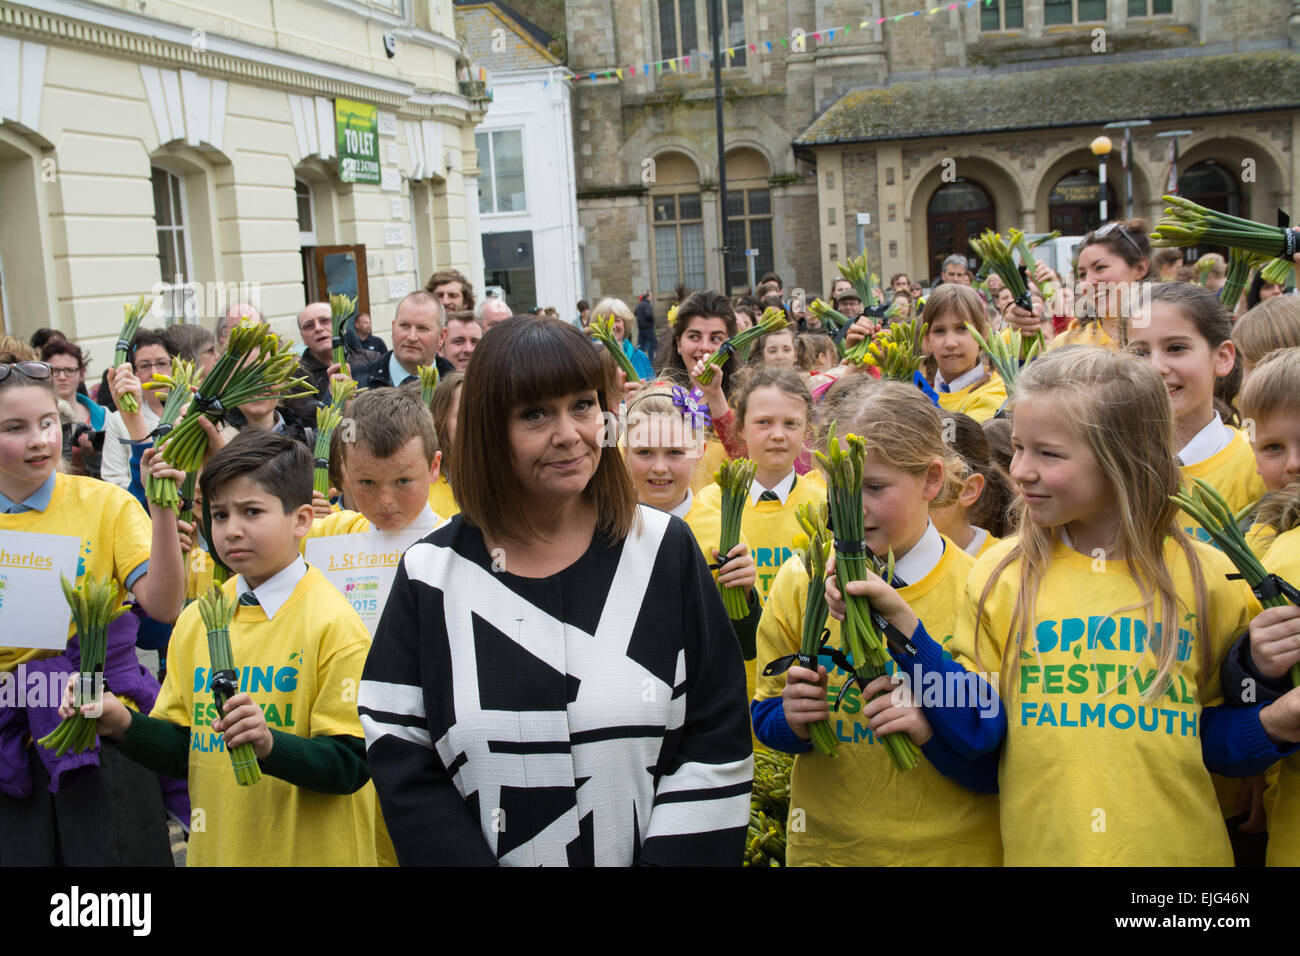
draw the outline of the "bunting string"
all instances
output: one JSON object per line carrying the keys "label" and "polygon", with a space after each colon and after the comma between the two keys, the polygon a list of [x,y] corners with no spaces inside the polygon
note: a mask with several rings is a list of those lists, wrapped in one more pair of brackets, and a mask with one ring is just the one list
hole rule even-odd
{"label": "bunting string", "polygon": [[[813,42],[819,46],[834,42],[837,36],[845,39],[855,30],[860,31],[890,22],[897,23],[907,19],[938,14],[943,11],[955,11],[963,7],[969,9],[979,4],[980,0],[965,0],[878,18],[861,20],[855,25],[851,23],[778,38],[732,45],[721,49],[720,55],[729,65],[739,50],[759,57],[783,48],[788,51],[802,40],[805,45],[804,53]],[[572,74],[566,77],[573,82],[592,82],[602,79],[615,79],[620,81],[640,75],[661,75],[666,71],[672,74],[689,71],[694,59],[697,70],[708,66],[711,59],[710,52],[697,52],[687,55],[651,61],[634,65]],[[981,0],[987,8],[994,0]]]}

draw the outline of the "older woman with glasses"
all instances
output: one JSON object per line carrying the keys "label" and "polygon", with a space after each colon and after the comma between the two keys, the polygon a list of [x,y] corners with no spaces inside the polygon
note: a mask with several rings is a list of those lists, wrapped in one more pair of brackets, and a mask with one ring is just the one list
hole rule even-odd
{"label": "older woman with glasses", "polygon": [[[150,381],[155,373],[170,375],[172,357],[161,334],[148,330],[140,330],[132,341],[129,369],[126,363],[119,369],[108,371],[107,382],[117,410],[108,416],[105,427],[105,438],[100,477],[124,488],[131,488],[131,440],[141,440],[158,425],[166,395],[166,390],[142,390],[142,383]],[[127,391],[135,394],[140,411],[134,414],[122,412],[119,397]]]}
{"label": "older woman with glasses", "polygon": [[601,356],[581,331],[556,319],[518,316],[487,331],[466,370],[450,469],[461,511],[404,554],[367,661],[358,697],[370,768],[396,854],[402,865],[741,865],[746,834],[753,767],[743,661],[720,595],[688,526],[680,518],[640,505],[622,458],[607,442],[603,412],[613,385]]}
{"label": "older woman with glasses", "polygon": [[64,424],[64,442],[63,457],[68,461],[73,472],[98,477],[100,472],[100,451],[108,410],[78,390],[84,381],[86,365],[83,352],[78,346],[59,336],[47,342],[41,353],[42,360],[50,365],[54,390],[57,398],[66,404],[72,416]]}

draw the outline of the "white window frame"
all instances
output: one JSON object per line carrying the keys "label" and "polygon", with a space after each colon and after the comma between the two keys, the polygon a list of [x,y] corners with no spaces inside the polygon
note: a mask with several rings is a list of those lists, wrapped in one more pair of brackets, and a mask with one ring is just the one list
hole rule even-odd
{"label": "white window frame", "polygon": [[[162,274],[163,262],[159,256],[162,308],[167,326],[197,319],[196,283],[193,282],[192,241],[188,203],[187,177],[155,163],[151,163],[151,181],[154,169],[163,173],[168,179],[167,195],[170,201],[173,194],[180,198],[179,225],[161,226],[158,221],[158,209],[154,209],[155,237],[162,231],[179,232],[183,239],[183,251],[184,263],[177,263],[182,270],[181,283],[175,283],[176,276],[166,276]],[[177,187],[174,192],[171,188],[174,179]],[[173,220],[177,212],[172,209]]]}
{"label": "white window frame", "polygon": [[[1008,27],[1006,20],[1006,0],[995,0],[998,13],[999,26],[995,29],[987,29],[980,27],[981,32],[990,33],[1025,30],[1024,24],[1026,13],[1025,7],[1031,0],[1022,0],[1021,13],[1021,25]],[[982,4],[979,8],[979,13],[985,12]]]}
{"label": "white window frame", "polygon": [[[662,32],[659,2],[656,0],[654,7],[655,30],[654,45],[660,59],[674,59],[686,56],[698,56],[703,49],[700,38],[701,23],[700,16],[700,6],[697,0],[671,0],[674,4],[674,25],[678,47],[675,52],[662,50]],[[693,40],[688,40],[682,34],[680,13],[682,6],[690,5],[695,17],[695,36]],[[704,31],[708,31],[707,20],[708,11],[705,9]],[[725,18],[725,2],[723,13]],[[672,57],[667,54],[673,52]]]}
{"label": "white window frame", "polygon": [[1138,19],[1147,19],[1159,17],[1172,17],[1175,12],[1175,5],[1171,3],[1171,7],[1170,11],[1163,13],[1152,12],[1155,0],[1143,0],[1146,11],[1140,14],[1127,13],[1127,0],[1125,0],[1125,9],[1128,17]]}
{"label": "white window frame", "polygon": [[316,202],[315,190],[311,182],[301,177],[295,177],[295,213],[297,218],[298,204],[299,200],[298,191],[299,184],[306,186],[308,207],[310,218],[310,230],[306,231],[299,230],[299,246],[314,246],[318,245]]}
{"label": "white window frame", "polygon": [[[479,215],[484,218],[505,218],[528,214],[530,205],[530,188],[528,180],[528,141],[526,128],[522,125],[480,129],[475,132],[484,134],[487,139],[488,153],[486,166],[483,161],[484,157],[480,154],[479,158],[480,176],[487,175],[492,188],[493,209],[489,211],[480,210]],[[499,191],[496,174],[494,136],[499,133],[518,132],[520,136],[522,167],[521,171],[524,181],[524,209],[499,210]]]}
{"label": "white window frame", "polygon": [[1047,24],[1046,19],[1046,0],[1044,0],[1043,6],[1044,24],[1046,28],[1060,27],[1085,24],[1107,23],[1112,12],[1110,4],[1114,2],[1122,2],[1127,4],[1127,0],[1106,0],[1106,12],[1101,19],[1080,20],[1078,13],[1079,0],[1070,0],[1071,20],[1067,23],[1057,23]]}
{"label": "white window frame", "polygon": [[[734,44],[731,41],[731,26],[728,7],[728,0],[719,0],[722,23],[722,38],[721,42],[724,68],[745,69],[749,62],[749,54],[746,37],[743,29],[750,16],[742,3],[741,19],[742,33],[740,41]],[[735,57],[726,57],[727,48],[733,48],[737,51]]]}

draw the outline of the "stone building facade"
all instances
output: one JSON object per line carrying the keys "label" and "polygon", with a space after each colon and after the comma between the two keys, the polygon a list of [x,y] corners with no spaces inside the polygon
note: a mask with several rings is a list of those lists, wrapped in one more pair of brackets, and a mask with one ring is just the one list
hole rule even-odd
{"label": "stone building facade", "polygon": [[[1096,222],[1103,192],[1090,144],[1110,121],[1149,119],[1151,125],[1133,129],[1132,206],[1135,217],[1156,218],[1170,175],[1170,140],[1160,132],[1179,132],[1177,171],[1182,194],[1248,216],[1272,222],[1275,207],[1290,211],[1300,158],[1300,58],[1291,51],[1300,38],[1300,4],[1292,0],[995,0],[912,16],[918,0],[767,2],[763,0],[721,0],[743,20],[745,43],[759,43],[759,54],[723,72],[729,188],[734,156],[750,183],[765,174],[771,198],[771,262],[789,289],[827,290],[843,259],[858,252],[860,227],[872,265],[884,276],[899,271],[931,279],[946,252],[969,254],[964,240],[987,226],[1082,232]],[[671,293],[654,239],[667,223],[653,200],[664,193],[698,190],[705,251],[704,284],[721,288],[712,76],[698,69],[607,79],[601,71],[660,59],[669,53],[664,23],[691,0],[570,0],[569,59],[577,76],[599,75],[574,86],[580,216],[586,231],[587,280],[606,292],[652,287],[661,302]],[[1121,158],[1122,131],[1110,130],[1115,149],[1107,159],[1109,217],[1125,214],[1129,201]],[[697,0],[693,11],[701,49],[707,49],[707,0]],[[785,36],[788,44],[767,54],[764,42]],[[805,52],[791,52],[798,30],[805,31]],[[649,158],[658,177],[645,181],[642,168]],[[665,159],[680,181],[664,182]]]}
{"label": "stone building facade", "polygon": [[[162,289],[166,307],[145,322],[148,327],[181,320],[211,325],[227,301],[252,298],[278,331],[297,336],[294,318],[305,303],[334,287],[340,264],[348,266],[381,335],[389,325],[397,301],[439,268],[471,269],[477,237],[466,196],[477,196],[474,130],[487,105],[481,89],[459,78],[467,59],[455,33],[451,4],[435,0],[251,0],[222,4],[169,0],[127,5],[105,0],[0,1],[0,289],[4,330],[25,338],[38,327],[53,326],[90,348],[93,375],[110,359],[125,301]],[[342,182],[335,105],[340,98],[374,108],[381,183]]]}

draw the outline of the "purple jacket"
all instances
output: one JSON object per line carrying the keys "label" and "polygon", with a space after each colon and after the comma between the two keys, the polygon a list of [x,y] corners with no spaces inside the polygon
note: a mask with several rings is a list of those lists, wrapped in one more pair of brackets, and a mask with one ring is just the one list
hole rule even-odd
{"label": "purple jacket", "polygon": [[[82,754],[67,753],[58,758],[53,751],[34,743],[28,748],[27,740],[38,741],[57,727],[61,720],[57,711],[66,680],[57,682],[57,688],[51,686],[51,675],[77,673],[80,666],[80,646],[75,634],[62,654],[24,663],[15,675],[18,679],[17,693],[21,700],[37,682],[52,693],[57,689],[54,699],[44,701],[45,706],[7,706],[0,709],[0,791],[14,798],[24,798],[32,794],[33,780],[28,760],[33,752],[40,758],[50,777],[49,792],[56,793],[83,773],[99,764],[99,740]],[[124,614],[109,626],[107,637],[105,683],[108,691],[130,698],[146,715],[152,708],[160,690],[159,681],[137,660],[135,642],[139,622],[135,614]],[[160,776],[166,807],[188,824],[190,810],[186,782]]]}

